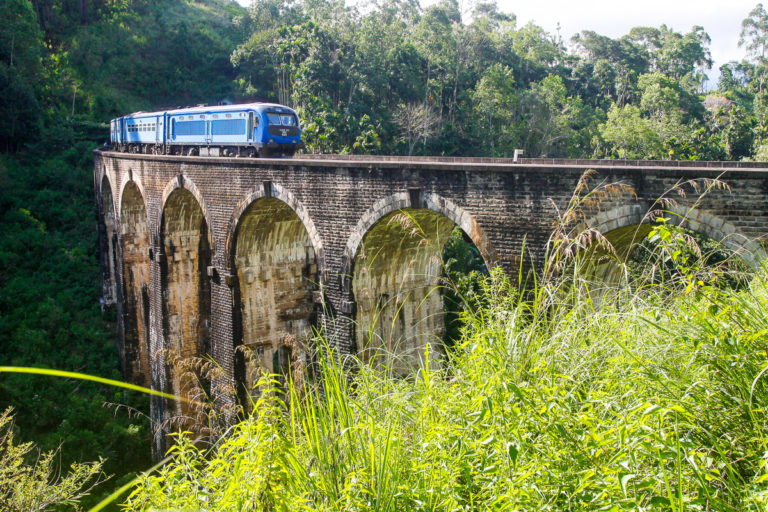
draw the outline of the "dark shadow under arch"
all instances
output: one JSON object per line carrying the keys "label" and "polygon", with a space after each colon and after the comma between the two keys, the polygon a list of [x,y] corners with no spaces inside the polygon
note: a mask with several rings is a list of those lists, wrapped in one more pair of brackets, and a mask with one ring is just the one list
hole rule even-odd
{"label": "dark shadow under arch", "polygon": [[118,295],[117,253],[116,249],[118,244],[117,235],[117,221],[115,213],[114,197],[110,181],[106,174],[101,178],[100,191],[100,205],[101,211],[99,227],[102,244],[101,256],[102,278],[102,298],[104,305],[111,306],[117,303]]}

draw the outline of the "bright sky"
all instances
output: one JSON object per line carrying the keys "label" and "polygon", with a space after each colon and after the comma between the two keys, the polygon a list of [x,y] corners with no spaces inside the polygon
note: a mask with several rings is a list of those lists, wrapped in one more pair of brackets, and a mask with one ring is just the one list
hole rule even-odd
{"label": "bright sky", "polygon": [[[692,26],[699,25],[704,27],[712,41],[710,48],[714,64],[709,74],[710,79],[716,81],[719,66],[731,60],[742,60],[745,51],[737,46],[742,21],[757,4],[759,0],[644,0],[640,2],[631,2],[627,0],[591,0],[585,1],[563,0],[497,0],[500,10],[517,15],[518,27],[531,21],[552,33],[556,33],[558,22],[561,28],[560,34],[567,43],[575,33],[584,30],[592,30],[600,34],[615,38],[628,33],[631,28],[637,26],[658,26],[664,24],[682,33],[688,32]],[[421,0],[422,8],[438,0]],[[252,0],[237,0],[243,5],[248,6]]]}

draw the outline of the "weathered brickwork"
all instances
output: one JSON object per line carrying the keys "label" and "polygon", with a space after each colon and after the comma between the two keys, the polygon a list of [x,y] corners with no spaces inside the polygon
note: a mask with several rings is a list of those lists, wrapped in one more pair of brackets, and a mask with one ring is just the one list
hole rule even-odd
{"label": "weathered brickwork", "polygon": [[[211,337],[210,326],[211,321],[210,282],[207,276],[211,252],[207,226],[202,210],[193,195],[183,188],[177,188],[168,197],[162,217],[161,239],[163,244],[162,251],[158,256],[162,279],[163,305],[163,340],[170,371],[171,390],[173,394],[192,400],[196,398],[197,381],[190,373],[182,370],[182,361],[210,354]],[[176,402],[175,414],[189,417],[188,402]]]}
{"label": "weathered brickwork", "polygon": [[314,250],[305,227],[296,213],[285,203],[275,198],[261,198],[252,204],[241,219],[238,226],[234,265],[237,275],[235,286],[235,310],[240,319],[241,330],[233,341],[242,354],[236,354],[236,375],[241,374],[247,389],[252,389],[260,375],[259,368],[265,368],[275,373],[285,373],[295,347],[300,347],[311,337],[314,317],[313,291],[317,282],[317,269]]}
{"label": "weathered brickwork", "polygon": [[124,373],[127,379],[145,386],[149,386],[150,365],[149,348],[149,288],[150,268],[149,251],[150,245],[149,226],[147,222],[147,214],[142,195],[135,182],[129,182],[125,188],[120,208],[120,226],[122,254],[122,273],[123,307],[121,336],[125,363]]}
{"label": "weathered brickwork", "polygon": [[[169,348],[185,355],[210,355],[232,381],[249,382],[255,377],[247,361],[278,371],[291,359],[290,350],[308,336],[313,327],[320,328],[338,349],[371,357],[382,347],[403,351],[404,361],[421,358],[426,341],[438,339],[442,332],[442,302],[435,290],[440,269],[437,258],[452,227],[458,225],[479,249],[488,266],[500,266],[513,277],[523,268],[539,266],[557,216],[566,210],[584,170],[596,169],[592,184],[621,182],[629,188],[609,195],[583,215],[583,223],[626,240],[631,226],[649,222],[648,212],[663,207],[674,212],[674,221],[718,239],[753,262],[763,257],[760,240],[768,231],[768,169],[757,163],[646,162],[524,159],[518,163],[500,159],[479,159],[316,156],[287,160],[152,156],[96,152],[94,181],[97,194],[105,299],[117,302],[127,375],[143,374],[155,389],[177,393],[184,383],[166,369]],[[153,400],[153,412],[158,420],[170,413],[161,399]],[[700,194],[716,178],[728,183],[730,190],[715,187]]]}

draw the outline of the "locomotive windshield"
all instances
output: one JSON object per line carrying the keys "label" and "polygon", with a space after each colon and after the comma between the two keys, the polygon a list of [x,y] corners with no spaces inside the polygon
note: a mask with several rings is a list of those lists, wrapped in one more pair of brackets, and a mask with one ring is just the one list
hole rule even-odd
{"label": "locomotive windshield", "polygon": [[295,126],[297,125],[297,120],[295,115],[291,114],[267,113],[268,124],[272,125]]}

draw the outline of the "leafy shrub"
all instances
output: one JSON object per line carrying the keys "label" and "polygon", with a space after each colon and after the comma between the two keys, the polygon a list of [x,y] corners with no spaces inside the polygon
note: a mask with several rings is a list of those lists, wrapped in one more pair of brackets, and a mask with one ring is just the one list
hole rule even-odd
{"label": "leafy shrub", "polygon": [[53,451],[39,454],[34,464],[26,463],[36,449],[31,442],[19,444],[15,443],[12,409],[8,408],[0,416],[0,509],[9,512],[35,512],[49,510],[58,505],[67,505],[74,506],[98,484],[103,480],[101,472],[102,462],[92,463],[76,463],[71,465],[70,472],[63,476],[56,464],[57,452]]}
{"label": "leafy shrub", "polygon": [[428,364],[401,380],[352,359],[343,361],[327,347],[319,352],[317,382],[294,387],[284,406],[268,379],[262,380],[257,415],[238,425],[233,434],[208,451],[193,446],[182,433],[172,462],[155,475],[146,476],[124,506],[131,511],[154,507],[213,510],[765,510],[767,389],[763,373],[768,364],[764,341],[768,326],[768,278],[763,270],[748,288],[740,291],[702,287],[693,292],[682,285],[674,296],[649,289],[595,309],[591,300],[576,300],[551,281],[522,296],[497,269],[481,282],[485,299],[480,311],[464,313],[464,333],[442,371],[431,370]]}

